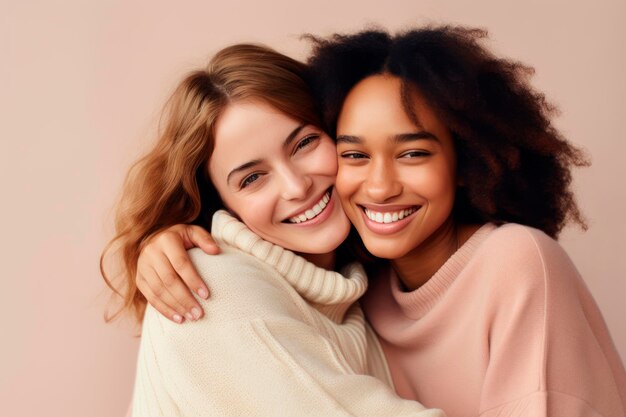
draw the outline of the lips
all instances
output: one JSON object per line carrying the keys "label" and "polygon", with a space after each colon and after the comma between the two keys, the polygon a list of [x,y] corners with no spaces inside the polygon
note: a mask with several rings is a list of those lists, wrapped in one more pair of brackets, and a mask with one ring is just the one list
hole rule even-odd
{"label": "lips", "polygon": [[297,224],[311,220],[315,218],[323,212],[324,212],[327,207],[331,195],[331,191],[329,188],[322,196],[318,201],[308,208],[284,221],[288,223]]}

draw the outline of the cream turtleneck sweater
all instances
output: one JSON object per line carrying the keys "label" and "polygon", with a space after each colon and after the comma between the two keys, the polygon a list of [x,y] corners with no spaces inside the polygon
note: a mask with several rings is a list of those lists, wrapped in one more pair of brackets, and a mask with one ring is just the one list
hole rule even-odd
{"label": "cream turtleneck sweater", "polygon": [[319,268],[294,253],[263,240],[225,211],[214,214],[212,233],[222,249],[222,255],[210,256],[197,249],[190,250],[191,260],[212,291],[212,297],[207,301],[199,300],[205,311],[204,319],[180,325],[172,323],[149,306],[144,319],[133,402],[133,417],[220,416],[444,416],[439,410],[426,410],[419,403],[400,399],[391,388],[390,376],[380,347],[356,301],[366,291],[367,279],[360,265],[354,264],[347,267],[344,275]]}

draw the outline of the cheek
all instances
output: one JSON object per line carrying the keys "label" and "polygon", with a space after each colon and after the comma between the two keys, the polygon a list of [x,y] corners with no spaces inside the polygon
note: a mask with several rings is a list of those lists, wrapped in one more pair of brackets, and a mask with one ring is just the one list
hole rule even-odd
{"label": "cheek", "polygon": [[357,180],[357,174],[353,168],[349,166],[339,163],[338,168],[336,180],[335,187],[339,196],[342,200],[347,199],[354,191]]}
{"label": "cheek", "polygon": [[230,210],[244,223],[251,229],[258,233],[270,226],[273,223],[274,207],[269,197],[260,192],[239,198],[229,198],[225,202]]}
{"label": "cheek", "polygon": [[303,161],[308,171],[312,173],[332,177],[334,178],[337,174],[338,168],[336,150],[334,143],[329,139],[324,139],[311,154],[310,156]]}
{"label": "cheek", "polygon": [[449,163],[445,163],[441,165],[436,173],[438,190],[439,194],[443,197],[453,200],[456,192],[456,172],[455,167],[450,165]]}
{"label": "cheek", "polygon": [[358,169],[339,163],[339,167],[335,187],[340,201],[346,214],[351,221],[355,222],[358,215],[358,210],[351,203],[351,198],[357,194],[361,181],[359,178],[360,174]]}
{"label": "cheek", "polygon": [[447,169],[447,166],[437,170],[430,170],[429,175],[423,176],[419,187],[423,192],[423,196],[429,200],[432,209],[436,209],[440,215],[446,217],[451,213],[456,193],[456,185],[454,173]]}

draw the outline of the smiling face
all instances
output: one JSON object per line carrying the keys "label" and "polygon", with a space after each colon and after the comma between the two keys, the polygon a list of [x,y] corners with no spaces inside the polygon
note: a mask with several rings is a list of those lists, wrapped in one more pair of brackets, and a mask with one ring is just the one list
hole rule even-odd
{"label": "smiling face", "polygon": [[334,190],[337,167],[335,146],[331,139],[318,128],[298,122],[260,101],[232,103],[228,106],[218,120],[215,131],[215,146],[209,162],[209,174],[225,205],[253,231],[266,240],[291,250],[306,254],[323,254],[331,252],[345,239],[349,231],[349,222],[342,209]]}
{"label": "smiling face", "polygon": [[407,115],[401,101],[401,82],[398,78],[387,75],[374,75],[363,80],[353,88],[344,102],[337,126],[337,150],[339,157],[339,167],[336,187],[347,215],[355,226],[368,250],[376,256],[389,259],[398,259],[409,253],[437,240],[452,220],[452,214],[456,185],[456,155],[450,132],[416,90],[411,93],[414,112],[419,122],[419,126]]}

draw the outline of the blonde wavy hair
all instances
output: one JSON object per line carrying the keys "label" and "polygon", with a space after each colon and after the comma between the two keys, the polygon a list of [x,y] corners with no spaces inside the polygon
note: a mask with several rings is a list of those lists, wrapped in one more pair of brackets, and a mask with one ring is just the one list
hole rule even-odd
{"label": "blonde wavy hair", "polygon": [[[142,321],[147,299],[138,291],[135,281],[138,258],[144,243],[153,235],[172,225],[183,223],[198,224],[210,230],[212,214],[223,205],[208,176],[208,165],[214,144],[214,131],[220,115],[229,104],[249,100],[263,101],[296,121],[319,126],[320,122],[306,79],[306,65],[264,46],[251,44],[238,44],[226,48],[217,53],[204,69],[193,71],[181,81],[164,107],[156,143],[148,153],[133,164],[127,175],[115,213],[115,236],[104,249],[100,259],[100,271],[106,283],[120,303],[116,309],[107,309],[104,320],[111,321],[124,312],[133,313],[138,322]],[[121,270],[114,274],[110,271],[110,258],[117,260]]]}

